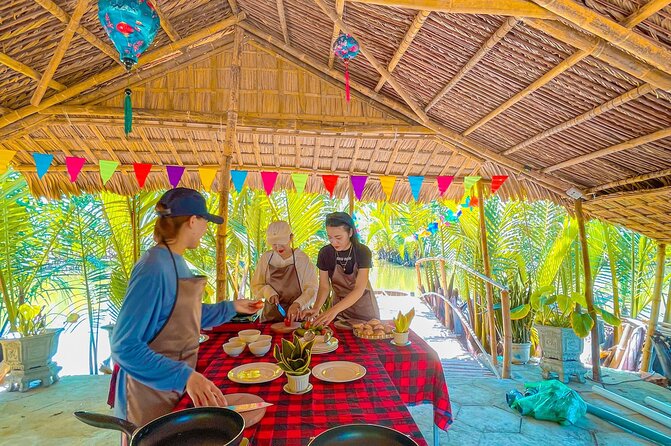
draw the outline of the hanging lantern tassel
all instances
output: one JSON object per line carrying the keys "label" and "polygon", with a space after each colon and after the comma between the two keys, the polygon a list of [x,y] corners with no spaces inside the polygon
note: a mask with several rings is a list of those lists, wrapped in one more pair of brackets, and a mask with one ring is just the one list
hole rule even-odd
{"label": "hanging lantern tassel", "polygon": [[355,38],[349,35],[342,33],[340,33],[333,46],[334,55],[342,60],[345,67],[345,71],[344,75],[345,79],[345,85],[346,101],[350,102],[350,83],[348,66],[350,60],[354,59],[358,54],[360,50],[359,45]]}
{"label": "hanging lantern tassel", "polygon": [[132,92],[130,88],[125,88],[124,111],[124,129],[127,136],[131,133],[132,129],[132,105],[131,96]]}
{"label": "hanging lantern tassel", "polygon": [[349,64],[349,60],[344,60],[345,70],[344,74],[345,80],[345,89],[346,101],[350,103],[350,82],[348,66]]}

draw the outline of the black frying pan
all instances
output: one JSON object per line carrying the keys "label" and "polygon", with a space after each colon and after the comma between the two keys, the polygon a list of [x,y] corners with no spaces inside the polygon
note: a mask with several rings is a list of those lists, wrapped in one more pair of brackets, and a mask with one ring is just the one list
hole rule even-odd
{"label": "black frying pan", "polygon": [[333,428],[323,432],[309,442],[308,446],[359,446],[363,445],[372,446],[418,446],[416,442],[404,434],[391,428],[377,425],[365,424],[350,424]]}
{"label": "black frying pan", "polygon": [[244,420],[241,415],[234,411],[228,409],[215,407],[201,407],[174,412],[158,418],[139,428],[132,423],[119,418],[95,413],[80,411],[73,413],[79,420],[92,426],[100,428],[118,430],[127,434],[130,440],[129,446],[188,446],[192,445],[205,446],[236,446],[240,444],[245,426]]}

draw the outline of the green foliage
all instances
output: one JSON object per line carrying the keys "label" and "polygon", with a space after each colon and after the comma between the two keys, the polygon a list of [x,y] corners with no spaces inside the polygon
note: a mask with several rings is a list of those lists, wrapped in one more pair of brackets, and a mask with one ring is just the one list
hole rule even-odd
{"label": "green foliage", "polygon": [[415,311],[413,307],[407,314],[403,314],[399,311],[397,316],[393,319],[395,326],[395,331],[398,333],[404,333],[408,332],[411,322],[415,315]]}
{"label": "green foliage", "polygon": [[308,373],[309,368],[311,361],[311,350],[314,344],[314,340],[307,342],[303,342],[300,337],[294,336],[292,343],[285,339],[282,339],[282,345],[276,344],[273,353],[274,357],[277,361],[279,367],[289,375],[300,376]]}

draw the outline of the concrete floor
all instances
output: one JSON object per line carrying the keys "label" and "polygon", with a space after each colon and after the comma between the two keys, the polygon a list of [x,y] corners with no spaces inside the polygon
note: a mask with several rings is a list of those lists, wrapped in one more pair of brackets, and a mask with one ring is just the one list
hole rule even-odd
{"label": "concrete floor", "polygon": [[[440,445],[512,445],[517,446],[536,445],[551,441],[553,446],[609,445],[616,446],[653,444],[589,414],[575,426],[565,426],[521,416],[507,407],[504,394],[513,387],[522,390],[525,382],[541,380],[539,369],[536,365],[513,366],[513,380],[498,380],[476,362],[457,340],[444,330],[428,309],[415,298],[386,297],[380,300],[382,319],[388,319],[400,309],[405,311],[414,305],[418,313],[411,327],[434,348],[443,360],[455,421],[448,432],[440,432]],[[37,388],[25,393],[7,392],[0,388],[0,445],[40,446],[117,445],[119,436],[116,432],[92,428],[76,420],[71,414],[78,409],[112,414],[105,402],[109,383],[109,376],[64,376],[60,382],[49,388]],[[585,384],[571,384],[588,402],[607,409],[671,436],[671,430],[614,403],[609,402],[591,391],[591,382]],[[671,404],[671,392],[658,386],[640,381],[607,386],[608,389],[641,403],[646,395]],[[411,413],[429,443],[433,442],[432,409],[429,404],[410,408]],[[636,379],[637,375],[604,369],[604,382],[615,383]],[[454,364],[460,364],[454,370],[449,367]]]}

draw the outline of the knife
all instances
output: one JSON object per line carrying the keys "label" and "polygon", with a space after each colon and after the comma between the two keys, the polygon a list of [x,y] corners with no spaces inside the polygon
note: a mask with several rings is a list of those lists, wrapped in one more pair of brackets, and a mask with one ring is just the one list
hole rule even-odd
{"label": "knife", "polygon": [[287,316],[286,312],[278,302],[276,305],[278,310],[282,317],[286,318]]}
{"label": "knife", "polygon": [[232,410],[239,413],[264,408],[273,405],[273,403],[263,402],[258,402],[256,403],[252,403],[229,406],[224,407],[224,408]]}

